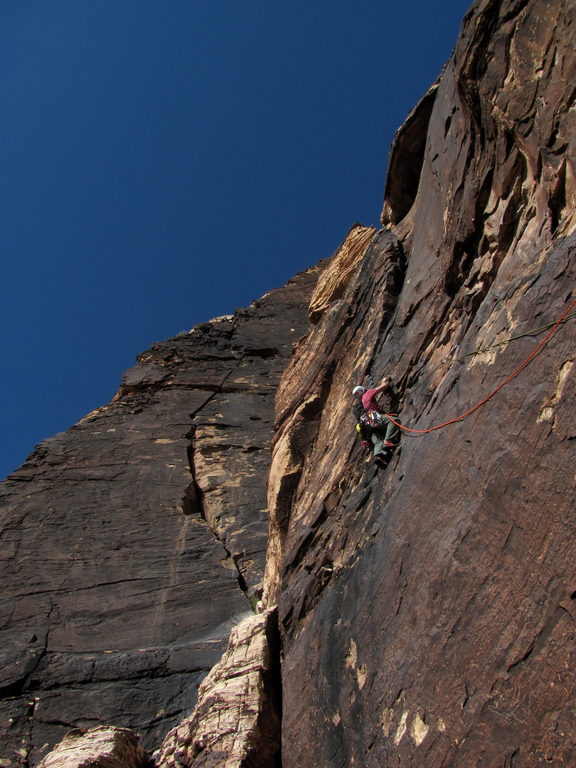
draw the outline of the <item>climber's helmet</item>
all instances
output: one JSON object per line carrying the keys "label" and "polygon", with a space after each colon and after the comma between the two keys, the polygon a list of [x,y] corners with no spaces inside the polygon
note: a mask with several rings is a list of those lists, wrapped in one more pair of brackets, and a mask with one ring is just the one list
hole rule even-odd
{"label": "climber's helmet", "polygon": [[364,394],[365,390],[365,388],[361,386],[357,386],[353,388],[352,392],[353,396],[360,396]]}

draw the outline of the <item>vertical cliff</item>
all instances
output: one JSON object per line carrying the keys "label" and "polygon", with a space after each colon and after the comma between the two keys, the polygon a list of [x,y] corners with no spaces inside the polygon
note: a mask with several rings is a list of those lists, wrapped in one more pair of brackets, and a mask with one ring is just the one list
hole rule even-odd
{"label": "vertical cliff", "polygon": [[[574,470],[576,427],[574,356],[575,217],[574,5],[564,1],[522,2],[483,0],[467,14],[455,52],[436,84],[401,127],[393,146],[383,214],[384,231],[375,236],[342,295],[319,312],[280,385],[270,497],[274,536],[266,586],[270,601],[278,601],[283,654],[283,766],[354,766],[402,765],[434,767],[572,765],[576,762],[573,689],[575,625]],[[565,312],[567,320],[519,374],[470,417],[429,433],[406,432],[387,471],[378,471],[351,440],[350,392],[353,385],[375,383],[389,373],[402,392],[402,424],[423,431],[467,413],[520,367]]]}
{"label": "vertical cliff", "polygon": [[[574,543],[576,236],[574,4],[566,0],[478,0],[467,14],[453,56],[397,134],[391,152],[380,231],[356,224],[334,257],[230,318],[221,318],[152,348],[126,376],[118,397],[65,434],[46,442],[3,487],[4,596],[3,767],[35,761],[67,726],[109,722],[139,731],[159,768],[363,767],[514,768],[575,765],[576,548]],[[402,440],[386,470],[379,469],[355,436],[351,391],[355,384],[374,384],[390,374],[401,393]],[[100,730],[74,740],[75,750],[87,749],[104,734]],[[224,648],[231,623],[236,623],[227,652],[204,680]]]}
{"label": "vertical cliff", "polygon": [[32,765],[72,727],[89,727],[110,723],[137,731],[148,749],[158,746],[162,737],[196,702],[198,684],[224,651],[232,624],[250,613],[261,592],[267,532],[266,490],[274,416],[274,393],[293,346],[305,330],[308,300],[318,274],[312,269],[230,317],[219,318],[152,347],[124,377],[120,391],[110,404],[93,412],[73,428],[41,444],[24,465],[1,486],[2,581],[0,643],[0,758],[3,766]]}

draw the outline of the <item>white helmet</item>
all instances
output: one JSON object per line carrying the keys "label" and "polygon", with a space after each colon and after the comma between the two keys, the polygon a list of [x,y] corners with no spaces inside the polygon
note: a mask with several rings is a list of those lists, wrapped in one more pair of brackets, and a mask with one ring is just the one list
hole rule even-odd
{"label": "white helmet", "polygon": [[363,394],[365,392],[365,388],[362,386],[357,386],[353,388],[352,393],[354,396]]}

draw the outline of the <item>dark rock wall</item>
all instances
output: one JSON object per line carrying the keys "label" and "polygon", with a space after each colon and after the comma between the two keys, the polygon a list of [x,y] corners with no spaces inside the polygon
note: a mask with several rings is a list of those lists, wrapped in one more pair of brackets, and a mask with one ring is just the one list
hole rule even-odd
{"label": "dark rock wall", "polygon": [[111,724],[134,729],[148,748],[158,746],[164,733],[190,711],[197,698],[197,685],[224,651],[232,623],[249,612],[260,592],[267,535],[266,487],[274,413],[274,393],[293,346],[306,328],[306,312],[318,271],[312,269],[230,317],[217,319],[151,348],[125,376],[121,389],[112,403],[90,414],[73,428],[42,443],[21,468],[2,484],[0,521],[2,582],[0,640],[0,757],[2,765],[35,764],[69,727]]}
{"label": "dark rock wall", "polygon": [[[574,685],[576,629],[574,515],[576,412],[574,312],[531,363],[469,418],[423,436],[407,433],[387,470],[379,472],[352,439],[351,386],[377,382],[388,373],[399,383],[403,397],[401,422],[418,430],[437,425],[468,411],[508,377],[546,335],[542,328],[558,319],[576,297],[576,237],[574,233],[574,108],[576,8],[569,1],[484,1],[468,12],[452,61],[396,139],[390,167],[410,182],[388,181],[383,220],[391,231],[376,236],[341,299],[336,299],[299,345],[289,370],[299,370],[299,380],[284,378],[279,391],[279,423],[271,474],[274,567],[268,573],[269,600],[278,599],[283,651],[283,766],[355,766],[420,766],[428,768],[575,765]],[[424,153],[414,143],[414,123],[427,132]]]}
{"label": "dark rock wall", "polygon": [[[152,749],[196,700],[196,685],[220,655],[230,628],[260,597],[268,512],[270,517],[263,604],[278,607],[282,698],[282,766],[293,767],[519,768],[575,765],[576,559],[574,502],[576,419],[575,329],[576,313],[575,51],[576,9],[570,0],[478,0],[467,15],[453,57],[397,134],[392,150],[380,231],[354,226],[339,252],[319,271],[305,273],[248,309],[153,347],[127,375],[117,399],[66,433],[46,442],[2,487],[3,596],[0,647],[4,653],[1,710],[3,761],[36,761],[69,725],[118,724],[141,732]],[[160,753],[166,765],[258,765],[275,760],[277,715],[262,716],[274,695],[261,682],[277,662],[258,617],[237,627],[230,651],[203,688],[202,706],[171,733]],[[350,411],[352,386],[377,384],[384,375],[392,375],[402,395],[401,422],[421,431],[464,415],[509,378],[505,386],[468,417],[428,433],[406,432],[386,471],[378,470],[355,437]],[[276,429],[266,498],[273,396],[276,390]],[[236,710],[248,723],[246,744],[237,738]],[[553,323],[569,309],[566,321],[539,350]],[[250,706],[240,707],[242,691],[256,694]],[[510,376],[536,350],[530,365]]]}

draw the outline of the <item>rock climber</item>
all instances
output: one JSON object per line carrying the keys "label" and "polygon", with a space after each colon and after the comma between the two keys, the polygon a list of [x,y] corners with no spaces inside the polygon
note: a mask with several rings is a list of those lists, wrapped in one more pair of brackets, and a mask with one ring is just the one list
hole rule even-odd
{"label": "rock climber", "polygon": [[400,430],[387,416],[398,418],[398,394],[393,385],[391,377],[385,377],[380,385],[374,388],[367,389],[361,386],[354,386],[352,393],[355,399],[352,408],[353,413],[358,422],[357,429],[364,445],[373,447],[374,461],[379,467],[385,467],[389,463],[393,450],[397,447],[400,435]]}

